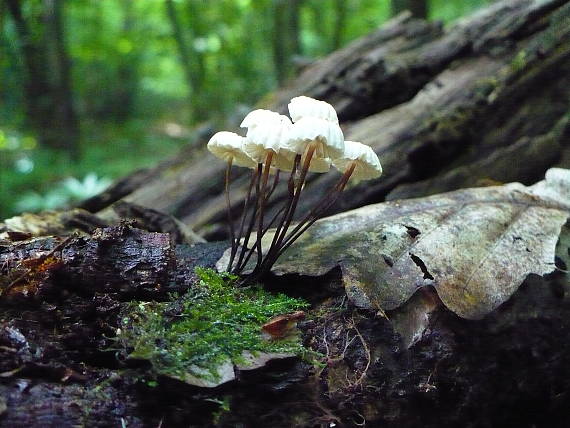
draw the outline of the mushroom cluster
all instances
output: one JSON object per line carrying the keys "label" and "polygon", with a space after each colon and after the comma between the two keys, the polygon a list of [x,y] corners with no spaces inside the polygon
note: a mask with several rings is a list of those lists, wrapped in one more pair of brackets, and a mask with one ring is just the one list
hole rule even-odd
{"label": "mushroom cluster", "polygon": [[[251,273],[244,278],[244,282],[253,282],[269,271],[279,256],[303,233],[330,208],[339,197],[349,180],[358,181],[378,178],[383,171],[378,157],[370,147],[359,142],[345,141],[335,110],[329,103],[304,96],[292,98],[288,106],[291,118],[269,110],[258,109],[249,113],[241,123],[241,127],[247,129],[245,137],[229,132],[217,132],[208,143],[208,148],[213,154],[227,163],[225,179],[225,190],[231,247],[230,258],[227,270],[238,275],[242,272],[254,253],[257,261]],[[337,182],[293,228],[289,231],[308,172],[323,173],[330,171],[331,165],[343,173]],[[237,233],[234,226],[231,210],[230,191],[230,172],[233,165],[253,169]],[[265,210],[267,203],[278,183],[281,171],[288,173],[288,196],[283,205],[270,221],[266,223]],[[276,227],[270,247],[262,249],[262,238],[270,227]],[[250,247],[250,237],[256,231],[255,241]]]}

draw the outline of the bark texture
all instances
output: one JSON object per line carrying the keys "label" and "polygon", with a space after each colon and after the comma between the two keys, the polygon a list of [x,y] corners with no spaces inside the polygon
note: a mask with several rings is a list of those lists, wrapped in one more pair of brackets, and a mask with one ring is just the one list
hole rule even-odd
{"label": "bark texture", "polygon": [[[329,101],[337,109],[346,138],[370,144],[379,155],[385,171],[383,177],[348,190],[329,213],[338,212],[387,199],[416,197],[460,188],[514,181],[530,184],[540,179],[548,168],[568,161],[568,152],[570,95],[570,3],[566,0],[517,0],[498,2],[445,30],[440,24],[411,18],[409,14],[401,14],[373,33],[328,56],[310,67],[289,86],[275,93],[264,106],[286,113],[289,98],[302,94]],[[199,154],[189,159],[183,156],[159,166],[142,181],[134,174],[135,185],[127,178],[101,195],[84,203],[87,209],[113,217],[107,204],[119,199],[171,213],[206,238],[224,238],[223,162],[204,161],[209,154]],[[301,216],[322,193],[338,179],[338,173],[311,176],[297,212]],[[233,200],[237,211],[245,194],[246,171],[235,169]],[[283,186],[272,196],[273,206],[278,205],[287,192]]]}
{"label": "bark texture", "polygon": [[[149,382],[149,367],[142,362],[122,360],[115,337],[122,310],[130,300],[144,305],[147,300],[172,298],[171,291],[181,292],[194,284],[193,266],[212,266],[225,248],[225,244],[198,244],[192,247],[172,245],[167,234],[150,233],[125,225],[97,230],[92,235],[61,240],[48,237],[0,245],[1,288],[0,307],[0,426],[134,426],[276,426],[356,426],[360,425],[396,427],[486,426],[563,427],[570,423],[567,408],[570,398],[570,290],[566,276],[560,271],[546,278],[531,275],[508,302],[481,321],[467,321],[448,311],[431,289],[425,287],[401,307],[383,314],[355,308],[348,304],[336,270],[316,279],[291,276],[273,279],[266,284],[273,289],[303,296],[313,303],[305,321],[298,323],[305,345],[321,353],[321,364],[315,366],[294,358],[272,362],[262,369],[240,372],[237,380],[212,389],[193,387],[166,377]],[[562,256],[568,253],[568,231],[566,227],[557,252]]]}
{"label": "bark texture", "polygon": [[[568,224],[564,227],[557,247],[556,272],[546,277],[530,275],[509,299],[481,320],[465,320],[446,308],[430,286],[422,287],[408,301],[385,312],[353,307],[347,298],[339,269],[310,278],[295,274],[266,278],[265,288],[306,298],[311,304],[305,321],[298,323],[305,346],[321,354],[313,364],[293,358],[272,362],[258,370],[238,372],[238,379],[213,389],[193,387],[170,378],[151,379],[148,362],[127,360],[115,337],[126,305],[173,299],[195,284],[194,266],[213,266],[227,247],[226,243],[179,244],[190,240],[172,215],[206,237],[224,237],[223,165],[188,149],[177,158],[125,178],[103,194],[82,204],[94,215],[78,210],[69,213],[19,217],[0,226],[0,427],[89,426],[167,427],[210,426],[364,426],[409,427],[474,426],[566,427],[570,425],[570,295],[568,274],[570,243]],[[337,107],[347,138],[368,143],[379,153],[386,173],[380,180],[347,190],[335,212],[387,199],[420,196],[462,187],[517,180],[529,184],[540,179],[551,165],[570,165],[568,113],[570,104],[570,0],[516,0],[499,2],[448,29],[402,14],[375,32],[313,65],[288,87],[276,92],[264,106],[284,112],[290,97],[303,94],[327,100]],[[339,177],[333,173],[313,177],[303,196],[299,215]],[[237,210],[245,191],[245,171],[235,170],[233,200]],[[277,188],[273,208],[286,189]],[[123,216],[132,220],[106,227]]]}

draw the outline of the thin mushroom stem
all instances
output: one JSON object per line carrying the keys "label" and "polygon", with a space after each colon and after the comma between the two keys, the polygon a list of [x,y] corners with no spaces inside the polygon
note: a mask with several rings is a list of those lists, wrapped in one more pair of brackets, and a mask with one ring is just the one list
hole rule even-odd
{"label": "thin mushroom stem", "polygon": [[[244,258],[247,252],[248,248],[247,248],[249,241],[255,222],[258,206],[257,202],[253,205],[253,209],[248,226],[244,239],[244,242],[242,246],[236,268],[233,273],[240,273],[245,265],[245,263],[242,264]],[[255,171],[255,176],[256,202],[259,198],[260,194],[260,182],[261,172],[263,167],[261,163],[259,163]]]}
{"label": "thin mushroom stem", "polygon": [[284,244],[288,241],[290,237],[294,235],[308,221],[314,216],[319,217],[338,199],[338,194],[341,193],[348,182],[356,166],[355,162],[352,163],[343,174],[336,183],[315,205],[296,226],[285,239]]}
{"label": "thin mushroom stem", "polygon": [[[294,178],[297,172],[301,159],[301,155],[296,155],[294,161],[288,182],[288,197],[284,204],[271,221],[270,225],[274,222],[281,213],[283,213],[283,215],[277,226],[277,231],[280,231],[286,218],[290,208],[294,195],[295,186],[294,185]],[[252,254],[255,247],[252,247],[247,254],[245,261],[242,256],[244,250],[242,246],[242,255],[239,260],[237,269],[240,273],[244,269]],[[273,249],[278,235],[277,233],[274,237],[267,253],[269,256]],[[269,228],[269,225],[263,232],[262,237],[266,233]],[[247,247],[247,240],[244,246]]]}
{"label": "thin mushroom stem", "polygon": [[266,233],[271,227],[275,222],[280,215],[282,215],[285,209],[285,207],[281,207],[275,214],[272,219],[265,228],[263,232],[264,236]]}
{"label": "thin mushroom stem", "polygon": [[231,271],[235,257],[239,248],[239,242],[242,235],[244,231],[245,223],[250,202],[252,190],[254,185],[257,180],[256,170],[253,170],[247,192],[242,213],[241,218],[240,226],[238,234],[236,238],[235,252],[233,246],[230,258],[229,265],[227,270]]}
{"label": "thin mushroom stem", "polygon": [[276,248],[279,248],[287,232],[287,230],[291,222],[300,197],[301,192],[303,187],[310,164],[312,158],[317,146],[315,141],[308,146],[302,168],[300,174],[299,182],[297,184],[295,192],[290,208],[287,213],[287,217],[285,223],[277,240],[276,244]]}
{"label": "thin mushroom stem", "polygon": [[273,155],[273,151],[269,150],[266,155],[265,166],[263,173],[261,188],[259,196],[258,233],[256,239],[257,256],[258,262],[257,260],[256,268],[261,265],[262,261],[262,242],[263,224],[265,204],[266,198],[266,188],[271,165]]}
{"label": "thin mushroom stem", "polygon": [[245,237],[244,242],[241,246],[240,256],[238,260],[236,270],[235,268],[234,273],[240,273],[244,268],[249,260],[251,255],[255,249],[255,242],[251,249],[248,246],[250,237],[257,218],[258,209],[257,204],[254,208],[250,221],[249,227]]}
{"label": "thin mushroom stem", "polygon": [[320,209],[317,209],[310,220],[303,225],[300,222],[301,227],[297,226],[287,237],[278,252],[274,260],[281,256],[285,250],[287,250],[293,242],[297,239],[313,224],[319,219],[324,212],[337,201],[349,180],[356,166],[356,162],[353,162],[350,167],[346,170],[337,183],[329,194],[331,197],[329,201],[325,204],[321,205]]}
{"label": "thin mushroom stem", "polygon": [[[285,205],[284,207],[281,207],[279,211],[275,214],[271,221],[265,226],[263,231],[262,233],[262,237],[264,236],[271,227],[277,218],[282,214],[285,209]],[[243,261],[243,264],[239,270],[240,271],[246,266],[249,260],[255,249],[255,246],[252,246],[252,247],[247,254],[247,255]]]}
{"label": "thin mushroom stem", "polygon": [[279,182],[280,174],[280,170],[277,170],[275,176],[274,175],[274,180],[271,188],[267,194],[266,199],[268,201],[275,190]]}
{"label": "thin mushroom stem", "polygon": [[[235,254],[237,250],[237,245],[235,236],[235,232],[233,222],[231,211],[231,204],[229,191],[230,179],[230,175],[232,164],[233,158],[231,157],[227,160],[227,165],[225,177],[225,196],[227,208],[227,218],[228,224],[231,243],[231,254],[230,261]],[[231,267],[231,261],[226,269],[229,270]]]}
{"label": "thin mushroom stem", "polygon": [[[271,245],[263,262],[261,265],[256,265],[256,268],[250,276],[256,279],[264,274],[266,270],[270,268],[272,264],[276,259],[283,240],[286,235],[289,226],[293,217],[306,177],[311,161],[317,147],[317,143],[313,142],[308,145],[300,174],[300,177],[293,195],[288,207],[283,217],[284,221],[280,226],[280,232],[275,234]],[[297,165],[300,158],[297,154],[295,165],[296,165]],[[294,165],[292,173],[292,178],[295,172],[295,166]]]}
{"label": "thin mushroom stem", "polygon": [[288,197],[283,206],[282,209],[284,212],[283,216],[278,224],[277,228],[270,246],[268,251],[268,255],[272,253],[283,226],[287,218],[293,201],[295,188],[294,183],[295,176],[297,172],[301,159],[301,155],[296,155],[290,176],[288,182],[288,188],[289,192]]}

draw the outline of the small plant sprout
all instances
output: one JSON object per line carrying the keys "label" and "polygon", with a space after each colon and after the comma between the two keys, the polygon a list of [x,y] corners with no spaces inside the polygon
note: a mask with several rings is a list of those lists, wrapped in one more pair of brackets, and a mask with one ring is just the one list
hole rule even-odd
{"label": "small plant sprout", "polygon": [[[253,271],[243,278],[242,283],[252,283],[267,273],[281,254],[335,203],[350,179],[357,181],[378,178],[383,171],[377,156],[371,148],[361,143],[346,141],[339,125],[336,112],[330,104],[303,96],[293,98],[288,107],[292,121],[286,116],[267,110],[254,110],[245,117],[241,126],[247,129],[246,137],[227,132],[219,132],[208,142],[208,147],[213,154],[227,162],[225,186],[231,248],[227,271],[237,274],[242,274],[252,255],[256,252],[257,258]],[[289,230],[309,172],[324,173],[330,170],[331,164],[343,174],[339,180],[293,228]],[[238,234],[234,232],[229,192],[230,182],[230,172],[232,165],[248,167],[253,169],[245,199]],[[278,211],[268,222],[264,217],[268,202],[279,181],[280,171],[289,172],[287,197]],[[262,248],[262,238],[273,225],[275,229],[269,248]],[[255,229],[255,242],[250,246],[249,241]],[[273,184],[269,184],[269,175],[274,175]]]}

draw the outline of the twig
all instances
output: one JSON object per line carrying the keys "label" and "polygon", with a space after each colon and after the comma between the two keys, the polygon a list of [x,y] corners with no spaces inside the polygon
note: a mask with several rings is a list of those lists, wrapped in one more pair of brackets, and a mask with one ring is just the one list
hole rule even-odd
{"label": "twig", "polygon": [[[35,260],[40,263],[41,263],[47,259],[47,258],[52,256],[56,252],[62,250],[70,241],[76,237],[75,233],[65,239],[46,254],[40,256]],[[25,278],[26,276],[32,272],[33,268],[28,268],[23,274],[15,279],[6,287],[0,292],[0,296],[4,294]]]}
{"label": "twig", "polygon": [[365,351],[367,358],[367,363],[360,376],[355,382],[354,385],[361,385],[363,380],[366,375],[371,363],[371,353],[369,348],[367,344],[362,335],[357,327],[353,315],[351,318],[351,325],[354,330],[359,338]]}

